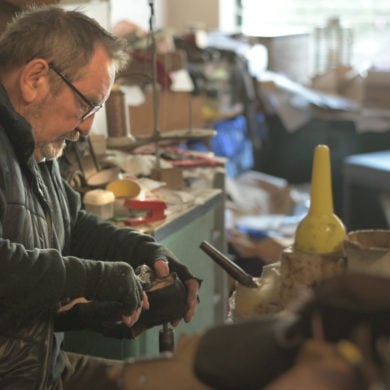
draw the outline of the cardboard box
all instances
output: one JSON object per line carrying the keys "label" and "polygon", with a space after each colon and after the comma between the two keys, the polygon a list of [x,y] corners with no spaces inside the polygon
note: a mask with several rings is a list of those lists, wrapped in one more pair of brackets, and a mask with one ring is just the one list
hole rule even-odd
{"label": "cardboard box", "polygon": [[266,47],[268,54],[268,65],[267,69],[271,71],[283,74],[293,80],[304,84],[307,83],[310,67],[310,43],[311,37],[309,32],[305,31],[298,31],[294,29],[286,29],[286,31],[282,31],[275,34],[261,33],[261,31],[254,34],[249,33],[249,39],[251,43],[259,43]]}
{"label": "cardboard box", "polygon": [[[203,96],[194,96],[190,93],[186,92],[182,92],[160,91],[158,96],[159,114],[158,122],[160,132],[179,130],[186,130],[190,128],[198,128],[203,127],[203,118],[202,114]],[[129,106],[130,133],[135,136],[151,136],[154,132],[154,109],[153,94],[150,92],[145,92],[145,102],[137,106]]]}
{"label": "cardboard box", "polygon": [[[134,52],[131,60],[125,68],[118,73],[117,79],[121,84],[128,85],[138,85],[143,86],[149,84],[153,76],[153,57],[151,51],[139,50]],[[187,69],[187,56],[185,52],[181,50],[177,50],[170,52],[157,54],[157,72],[160,77],[159,81],[163,85],[168,82],[171,72],[177,71],[183,69]]]}
{"label": "cardboard box", "polygon": [[363,78],[358,70],[348,66],[340,66],[340,67],[329,70],[321,74],[316,74],[312,79],[311,87],[316,90],[322,92],[336,95],[357,101],[362,101],[363,86]]}
{"label": "cardboard box", "polygon": [[165,69],[171,72],[176,71],[182,69],[186,69],[188,65],[187,62],[187,53],[182,50],[174,50],[176,51],[169,52],[162,54],[158,54],[157,56],[157,60],[161,62]]}
{"label": "cardboard box", "polygon": [[293,207],[293,201],[291,197],[291,188],[289,184],[285,179],[260,172],[249,170],[240,175],[237,181],[238,185],[242,188],[253,189],[259,188],[263,190],[267,193],[268,208],[267,212],[271,214],[289,214]]}
{"label": "cardboard box", "polygon": [[229,244],[234,248],[234,250],[241,259],[252,259],[257,258],[263,261],[257,265],[260,272],[264,262],[265,263],[272,263],[280,260],[283,250],[294,243],[292,238],[266,237],[258,239],[251,237],[247,234],[236,230],[229,231],[228,240]]}
{"label": "cardboard box", "polygon": [[389,94],[390,94],[390,70],[385,70],[372,68],[368,70],[366,78],[364,79],[363,100],[365,106],[368,107],[388,109],[390,108]]}

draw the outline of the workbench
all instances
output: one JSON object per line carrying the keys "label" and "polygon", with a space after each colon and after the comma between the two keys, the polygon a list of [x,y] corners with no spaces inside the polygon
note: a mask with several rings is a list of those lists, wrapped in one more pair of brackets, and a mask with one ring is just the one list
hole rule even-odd
{"label": "workbench", "polygon": [[[369,153],[357,154],[349,156],[344,159],[343,170],[343,220],[348,229],[353,227],[352,214],[352,210],[356,210],[356,207],[352,208],[352,202],[358,200],[358,194],[356,186],[363,187],[376,193],[386,192],[390,192],[390,150]],[[367,207],[359,207],[360,211],[369,214],[375,213],[373,202]],[[384,226],[376,226],[379,228]]]}
{"label": "workbench", "polygon": [[[204,240],[208,241],[221,251],[226,252],[224,221],[224,190],[219,188],[194,189],[195,203],[183,208],[179,208],[172,212],[167,211],[167,219],[136,227],[143,231],[152,234],[156,239],[175,253],[180,260],[189,267],[194,274],[203,280],[199,295],[200,299],[200,304],[193,320],[188,324],[183,321],[175,329],[175,340],[179,338],[181,333],[199,333],[214,325],[223,323],[227,316],[227,277],[224,271],[209,258],[199,247],[200,243]],[[143,333],[133,340],[121,340],[104,337],[99,334],[87,331],[67,332],[65,335],[64,350],[111,358],[122,359],[133,357],[155,356],[159,353],[158,334],[161,327],[156,327]]]}

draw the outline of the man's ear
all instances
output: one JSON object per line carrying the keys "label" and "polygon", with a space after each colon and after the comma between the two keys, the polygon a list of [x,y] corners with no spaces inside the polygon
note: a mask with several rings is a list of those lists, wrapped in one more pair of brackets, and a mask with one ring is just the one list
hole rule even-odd
{"label": "man's ear", "polygon": [[30,103],[36,99],[46,95],[50,91],[49,76],[49,72],[50,70],[48,64],[45,60],[41,59],[34,59],[26,64],[23,69],[19,80],[20,84],[20,88],[22,93],[23,98],[26,102]]}

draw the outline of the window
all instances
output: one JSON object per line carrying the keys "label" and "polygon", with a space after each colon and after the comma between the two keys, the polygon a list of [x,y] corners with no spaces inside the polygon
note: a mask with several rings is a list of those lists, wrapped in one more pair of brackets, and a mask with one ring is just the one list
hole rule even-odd
{"label": "window", "polygon": [[315,36],[314,32],[317,28],[325,25],[329,19],[337,16],[344,27],[349,26],[352,32],[353,40],[351,44],[351,64],[357,66],[363,66],[369,62],[381,63],[386,62],[390,63],[390,59],[386,59],[390,46],[390,0],[346,0],[328,1],[320,0],[274,0],[267,2],[255,0],[236,0],[237,10],[237,21],[241,26],[242,32],[247,35],[260,34],[264,32],[283,31],[290,29],[305,29],[312,34],[314,52],[316,48]]}

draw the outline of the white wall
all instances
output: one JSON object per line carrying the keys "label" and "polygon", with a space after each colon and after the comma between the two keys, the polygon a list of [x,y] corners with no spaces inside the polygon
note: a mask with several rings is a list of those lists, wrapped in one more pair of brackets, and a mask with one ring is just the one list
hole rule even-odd
{"label": "white wall", "polygon": [[[130,21],[136,24],[145,30],[149,30],[150,17],[151,13],[151,8],[149,5],[149,0],[110,0],[111,23],[114,25],[118,22],[125,19]],[[154,0],[152,4],[154,4],[154,27],[158,28],[163,26],[164,4],[165,0]]]}
{"label": "white wall", "polygon": [[235,0],[213,0],[215,1],[219,1],[219,13],[218,18],[219,30],[225,32],[236,32],[237,29],[235,17],[236,17]]}
{"label": "white wall", "polygon": [[96,0],[88,2],[83,1],[72,0],[62,1],[60,5],[64,8],[72,10],[77,9],[87,14],[91,17],[97,20],[101,25],[107,29],[111,28],[110,27],[110,9],[109,2],[105,1],[96,1]]}

